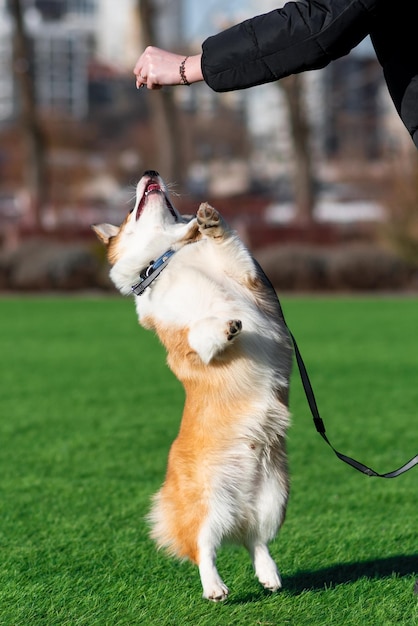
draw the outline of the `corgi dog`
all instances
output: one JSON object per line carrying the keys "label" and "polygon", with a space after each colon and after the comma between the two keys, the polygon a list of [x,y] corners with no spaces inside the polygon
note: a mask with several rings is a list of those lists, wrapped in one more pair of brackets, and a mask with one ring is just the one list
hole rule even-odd
{"label": "corgi dog", "polygon": [[273,288],[244,244],[214,208],[207,203],[200,204],[195,217],[184,219],[171,203],[165,184],[156,171],[146,171],[137,185],[136,204],[121,226],[106,224],[92,226],[98,237],[106,245],[111,279],[122,294],[135,293],[136,311],[141,325],[156,332],[167,351],[167,363],[184,387],[186,398],[179,432],[170,450],[166,475],[162,488],[154,497],[149,519],[152,526],[152,538],[179,558],[188,558],[198,566],[205,599],[224,601],[230,592],[216,569],[216,552],[223,542],[234,542],[245,546],[249,551],[257,578],[264,587],[273,591],[281,588],[281,577],[267,547],[284,521],[289,487],[285,439],[289,421],[288,396],[292,359],[292,346]]}

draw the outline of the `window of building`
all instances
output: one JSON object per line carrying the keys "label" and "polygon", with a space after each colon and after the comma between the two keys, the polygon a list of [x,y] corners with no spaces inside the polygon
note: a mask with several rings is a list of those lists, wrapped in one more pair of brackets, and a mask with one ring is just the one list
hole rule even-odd
{"label": "window of building", "polygon": [[44,109],[78,118],[84,117],[87,112],[87,42],[84,34],[77,32],[69,32],[64,29],[56,29],[47,33],[43,31],[42,36],[36,37],[34,42],[35,54],[35,71],[37,95],[39,105]]}

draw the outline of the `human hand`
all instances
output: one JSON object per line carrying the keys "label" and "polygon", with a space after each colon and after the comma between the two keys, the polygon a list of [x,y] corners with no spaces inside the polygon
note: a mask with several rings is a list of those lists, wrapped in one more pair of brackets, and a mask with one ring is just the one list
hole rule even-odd
{"label": "human hand", "polygon": [[155,90],[160,88],[165,85],[176,85],[185,84],[180,73],[180,67],[184,60],[184,74],[189,84],[203,79],[200,63],[201,55],[196,55],[189,57],[166,51],[155,47],[148,46],[139,58],[134,68],[133,72],[136,77],[136,84],[137,88],[144,87]]}

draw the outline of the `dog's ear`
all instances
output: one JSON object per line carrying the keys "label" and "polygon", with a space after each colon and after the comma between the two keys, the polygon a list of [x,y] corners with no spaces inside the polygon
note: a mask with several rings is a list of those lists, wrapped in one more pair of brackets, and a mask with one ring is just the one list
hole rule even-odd
{"label": "dog's ear", "polygon": [[120,228],[111,224],[103,223],[104,224],[92,225],[91,229],[92,228],[101,242],[108,245],[111,238],[116,236],[120,232]]}

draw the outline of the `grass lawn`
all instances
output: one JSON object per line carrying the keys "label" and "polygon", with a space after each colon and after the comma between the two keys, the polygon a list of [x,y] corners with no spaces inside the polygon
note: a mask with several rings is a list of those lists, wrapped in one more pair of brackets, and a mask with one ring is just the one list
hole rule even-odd
{"label": "grass lawn", "polygon": [[[340,462],[315,432],[296,370],[293,377],[291,404],[293,419],[289,440],[292,491],[286,522],[271,550],[283,575],[284,590],[272,596],[257,584],[246,551],[228,546],[219,553],[219,569],[231,591],[229,601],[218,606],[202,600],[198,571],[192,566],[166,557],[149,539],[144,518],[150,498],[163,480],[168,449],[177,431],[183,400],[182,389],[165,365],[164,353],[154,336],[138,327],[132,301],[120,298],[10,298],[0,300],[1,399],[0,432],[0,626],[186,626],[288,626],[385,626],[418,624],[418,597],[412,593],[418,573],[418,468],[392,481],[366,477]],[[283,298],[284,312],[304,355],[330,439],[337,448],[382,472],[393,470],[418,452],[418,299]]]}

